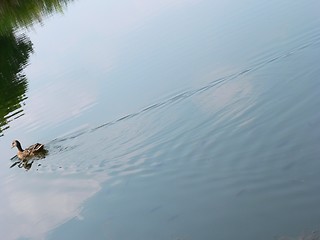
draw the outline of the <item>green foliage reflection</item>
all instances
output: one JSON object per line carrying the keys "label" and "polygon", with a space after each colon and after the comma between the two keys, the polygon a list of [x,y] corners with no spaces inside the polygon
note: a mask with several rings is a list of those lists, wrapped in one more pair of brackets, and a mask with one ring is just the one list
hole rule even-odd
{"label": "green foliage reflection", "polygon": [[23,115],[22,104],[23,100],[27,98],[26,93],[28,84],[27,81],[27,77],[24,75],[23,70],[28,64],[28,60],[33,51],[32,43],[28,37],[22,33],[17,33],[18,29],[30,27],[33,23],[38,22],[42,23],[44,17],[45,17],[56,12],[62,12],[70,0],[0,0],[0,137],[3,136],[3,131],[9,127],[7,123]]}
{"label": "green foliage reflection", "polygon": [[27,89],[27,80],[26,76],[21,72],[27,64],[29,56],[33,50],[31,41],[23,34],[16,36],[14,34],[10,34],[12,35],[0,36],[0,104],[0,135],[2,131],[2,126],[4,126],[8,123],[9,119],[8,115],[16,110],[21,108],[21,102],[25,98],[25,94]]}
{"label": "green foliage reflection", "polygon": [[56,12],[62,12],[64,8],[70,0],[0,0],[0,34],[2,35],[7,34],[18,28],[31,26],[35,22],[42,22],[43,18],[44,17]]}

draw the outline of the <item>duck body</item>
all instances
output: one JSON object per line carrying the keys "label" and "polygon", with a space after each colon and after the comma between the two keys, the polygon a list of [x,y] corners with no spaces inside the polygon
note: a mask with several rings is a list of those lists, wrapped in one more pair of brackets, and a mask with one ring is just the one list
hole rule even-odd
{"label": "duck body", "polygon": [[25,149],[22,148],[21,144],[18,140],[14,140],[12,143],[12,148],[15,147],[17,147],[18,151],[17,153],[17,157],[21,160],[25,160],[30,159],[37,156],[45,151],[44,146],[43,144],[38,143],[34,144],[29,147]]}

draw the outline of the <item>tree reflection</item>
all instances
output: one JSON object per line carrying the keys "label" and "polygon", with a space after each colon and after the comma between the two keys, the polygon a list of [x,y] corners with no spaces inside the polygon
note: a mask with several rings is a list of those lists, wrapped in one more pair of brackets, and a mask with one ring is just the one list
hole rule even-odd
{"label": "tree reflection", "polygon": [[0,0],[0,137],[3,136],[3,131],[9,127],[7,123],[23,115],[22,104],[23,100],[27,98],[26,94],[27,88],[27,77],[24,75],[23,70],[28,64],[28,60],[33,51],[32,43],[28,37],[22,33],[17,33],[18,29],[30,27],[33,23],[38,22],[42,23],[44,17],[57,12],[62,12],[64,8],[70,0]]}
{"label": "tree reflection", "polygon": [[44,17],[56,12],[63,12],[64,7],[66,7],[68,2],[73,0],[0,0],[0,34],[3,35],[9,33],[18,28],[31,26],[35,22],[42,22],[43,18]]}
{"label": "tree reflection", "polygon": [[28,63],[28,59],[33,50],[31,41],[23,34],[16,36],[12,33],[10,35],[0,36],[0,135],[3,130],[3,126],[7,125],[8,121],[12,118],[19,116],[19,111],[18,111],[10,116],[7,116],[11,113],[21,108],[21,103],[26,97],[25,93],[27,89],[27,80],[26,76],[22,72],[22,71]]}

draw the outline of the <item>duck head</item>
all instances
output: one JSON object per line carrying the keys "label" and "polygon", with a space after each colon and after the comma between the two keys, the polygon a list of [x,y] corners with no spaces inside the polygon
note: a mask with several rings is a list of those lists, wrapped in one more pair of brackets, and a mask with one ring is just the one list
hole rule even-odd
{"label": "duck head", "polygon": [[22,151],[22,148],[20,142],[18,140],[14,140],[12,143],[12,148],[17,147],[18,149],[18,150]]}

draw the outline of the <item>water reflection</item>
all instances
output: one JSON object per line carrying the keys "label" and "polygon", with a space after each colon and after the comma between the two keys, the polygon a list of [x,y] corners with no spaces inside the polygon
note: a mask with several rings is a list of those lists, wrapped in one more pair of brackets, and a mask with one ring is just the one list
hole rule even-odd
{"label": "water reflection", "polygon": [[29,58],[33,51],[32,41],[24,34],[15,32],[18,28],[31,26],[34,22],[42,22],[42,18],[55,12],[62,12],[64,8],[70,0],[37,0],[19,1],[5,0],[1,1],[0,10],[0,137],[3,136],[3,131],[8,128],[9,128],[8,123],[13,120],[18,118],[24,115],[22,107],[23,101],[27,98],[26,94],[28,85],[26,76],[23,72],[23,70],[28,64]]}
{"label": "water reflection", "polygon": [[[67,177],[61,175],[57,178],[52,174],[46,178],[44,178],[40,181],[36,175],[26,174],[21,176],[20,182],[13,179],[7,180],[11,183],[2,186],[1,190],[5,197],[2,202],[6,207],[0,209],[0,214],[2,217],[0,221],[2,229],[11,230],[6,232],[5,239],[45,239],[45,236],[49,230],[54,228],[63,221],[66,221],[75,216],[76,218],[81,219],[81,206],[85,200],[92,196],[101,189],[98,181],[91,178],[83,178],[80,176]],[[37,191],[30,191],[30,186],[33,186]],[[17,224],[17,218],[20,224]],[[54,195],[51,194],[54,190]]]}
{"label": "water reflection", "polygon": [[[27,38],[25,34],[16,35],[12,33],[10,35],[0,36],[0,44],[1,48],[0,61],[0,131],[1,137],[3,134],[3,130],[7,128],[7,124],[14,119],[19,117],[23,115],[23,111],[16,111],[22,107],[21,102],[26,99],[27,83],[27,79],[22,71],[28,63],[28,59],[33,50],[31,41]],[[9,114],[13,112],[13,114]]]}
{"label": "water reflection", "polygon": [[63,12],[63,10],[71,0],[19,0],[15,1],[11,0],[2,0],[0,7],[0,34],[3,35],[10,34],[14,30],[18,28],[31,26],[34,22],[42,22],[43,18],[55,12]]}
{"label": "water reflection", "polygon": [[20,167],[18,168],[23,168],[27,171],[31,168],[34,162],[34,160],[25,160],[21,161],[19,160],[15,162],[9,167],[12,168],[15,166]]}
{"label": "water reflection", "polygon": [[21,160],[17,158],[17,156],[12,157],[10,160],[15,162],[9,167],[11,168],[16,167],[24,169],[27,171],[30,170],[33,165],[36,165],[37,167],[41,166],[41,163],[39,163],[39,160],[46,158],[48,154],[48,151],[45,149],[44,149],[40,152],[38,152],[36,156],[32,158]]}

